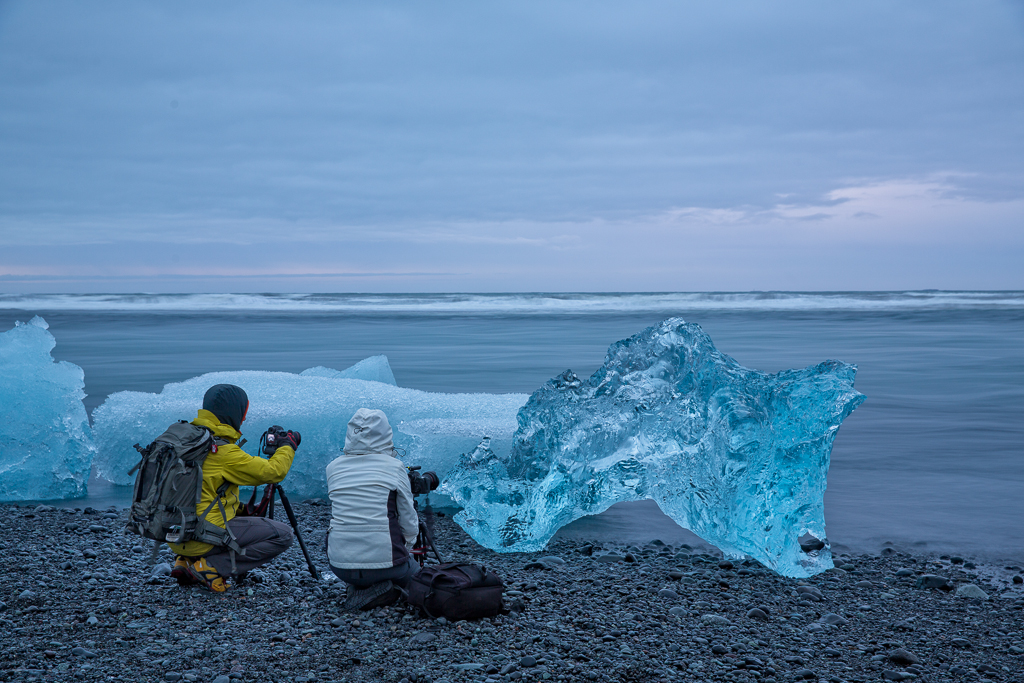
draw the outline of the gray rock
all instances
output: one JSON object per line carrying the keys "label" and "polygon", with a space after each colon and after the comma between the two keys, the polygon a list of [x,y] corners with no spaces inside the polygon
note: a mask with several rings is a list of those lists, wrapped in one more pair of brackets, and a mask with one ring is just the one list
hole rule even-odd
{"label": "gray rock", "polygon": [[180,673],[176,672],[168,671],[170,672],[165,672],[164,676],[164,680],[171,681],[177,681],[183,677]]}
{"label": "gray rock", "polygon": [[72,650],[72,655],[76,657],[89,658],[95,658],[96,654],[91,651],[81,647],[74,647]]}
{"label": "gray rock", "polygon": [[35,592],[26,589],[19,594],[16,599],[17,604],[24,605],[36,604],[39,600],[38,596]]}
{"label": "gray rock", "polygon": [[920,663],[920,659],[913,653],[905,649],[902,648],[895,650],[888,655],[888,659],[896,665],[904,667]]}
{"label": "gray rock", "polygon": [[800,596],[814,601],[821,601],[824,596],[818,589],[812,586],[798,586],[796,590]]}
{"label": "gray rock", "polygon": [[231,679],[229,675],[222,674],[216,677],[213,681],[213,683],[230,683]]}
{"label": "gray rock", "polygon": [[833,613],[827,613],[821,617],[820,622],[835,626],[843,626],[848,625],[849,621],[840,615]]}
{"label": "gray rock", "polygon": [[484,664],[480,663],[459,663],[451,665],[453,668],[460,671],[472,671],[484,669]]}
{"label": "gray rock", "polygon": [[555,567],[561,567],[566,565],[566,561],[560,557],[556,556],[546,556],[542,557],[537,560],[550,566]]}
{"label": "gray rock", "polygon": [[946,577],[930,574],[926,574],[918,577],[916,587],[920,589],[943,589],[950,586],[950,580]]}
{"label": "gray rock", "polygon": [[679,571],[670,571],[667,576],[672,580],[678,581],[684,577],[683,573]]}
{"label": "gray rock", "polygon": [[675,606],[668,610],[668,613],[673,616],[681,617],[686,616],[687,612],[685,608],[680,606]]}
{"label": "gray rock", "polygon": [[679,594],[674,591],[669,589],[662,589],[657,592],[658,597],[665,599],[669,599],[674,600],[679,598]]}
{"label": "gray rock", "polygon": [[96,550],[89,548],[83,550],[83,556],[88,559],[94,559],[98,557],[98,553]]}
{"label": "gray rock", "polygon": [[875,588],[872,582],[866,580],[862,580],[855,583],[854,585],[856,588],[869,589]]}
{"label": "gray rock", "polygon": [[526,668],[531,668],[537,666],[537,659],[531,655],[526,655],[520,659],[519,665]]}
{"label": "gray rock", "polygon": [[972,642],[965,638],[953,638],[948,642],[954,647],[967,649],[972,647]]}
{"label": "gray rock", "polygon": [[816,679],[817,677],[816,673],[813,670],[804,668],[805,669],[799,669],[792,674],[798,679]]}
{"label": "gray rock", "polygon": [[956,595],[966,598],[973,599],[988,600],[989,596],[987,593],[975,584],[965,584],[958,587],[956,591]]}
{"label": "gray rock", "polygon": [[701,621],[709,625],[722,626],[727,626],[731,625],[731,621],[724,617],[712,614],[706,614],[701,617]]}
{"label": "gray rock", "polygon": [[169,563],[157,563],[151,571],[151,577],[160,576],[168,576],[171,574],[172,568]]}
{"label": "gray rock", "polygon": [[99,624],[99,622],[98,618],[94,616],[90,616],[86,621],[86,624],[89,625],[94,626]]}
{"label": "gray rock", "polygon": [[603,563],[608,564],[612,564],[624,561],[626,557],[616,554],[611,553],[602,555],[597,558],[597,561]]}
{"label": "gray rock", "polygon": [[914,570],[907,568],[901,568],[894,574],[898,577],[909,577],[914,576],[916,572]]}
{"label": "gray rock", "polygon": [[759,619],[760,620],[768,620],[768,614],[763,610],[759,608],[751,608],[746,614],[747,618]]}
{"label": "gray rock", "polygon": [[823,549],[826,545],[824,541],[809,533],[806,533],[798,539],[798,541],[802,551],[808,553]]}
{"label": "gray rock", "polygon": [[431,642],[437,639],[436,634],[424,631],[425,632],[420,632],[410,637],[409,642],[413,644],[423,644]]}

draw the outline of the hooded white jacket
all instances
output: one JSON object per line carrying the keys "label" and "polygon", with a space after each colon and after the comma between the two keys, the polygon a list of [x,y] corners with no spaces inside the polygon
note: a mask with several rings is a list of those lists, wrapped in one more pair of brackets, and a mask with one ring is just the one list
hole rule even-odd
{"label": "hooded white jacket", "polygon": [[326,476],[332,511],[328,540],[328,557],[331,565],[340,569],[380,569],[398,566],[407,562],[418,532],[418,523],[406,468],[394,455],[392,430],[383,411],[361,408],[349,421],[344,452],[326,467]]}

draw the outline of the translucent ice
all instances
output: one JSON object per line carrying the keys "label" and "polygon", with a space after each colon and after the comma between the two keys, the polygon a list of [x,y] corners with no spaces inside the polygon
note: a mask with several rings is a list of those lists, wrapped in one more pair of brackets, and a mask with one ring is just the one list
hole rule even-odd
{"label": "translucent ice", "polygon": [[72,498],[84,496],[94,452],[84,403],[84,374],[82,368],[67,362],[55,362],[50,353],[56,344],[44,320],[36,315],[28,324],[17,323],[14,328],[0,335],[0,502]]}
{"label": "translucent ice", "polygon": [[358,408],[369,407],[384,410],[394,430],[396,446],[408,452],[403,461],[445,474],[460,456],[488,434],[508,450],[516,426],[515,415],[528,397],[523,394],[445,394],[424,392],[375,381],[273,372],[248,371],[211,373],[179,383],[166,385],[161,393],[120,392],[111,395],[93,413],[94,430],[98,451],[96,462],[97,475],[116,484],[129,484],[134,480],[126,474],[138,459],[133,443],[148,444],[176,419],[194,420],[206,389],[217,383],[229,383],[241,386],[247,392],[251,406],[242,430],[249,442],[243,449],[255,456],[260,433],[275,424],[302,432],[302,443],[284,485],[289,494],[308,497],[326,495],[324,467],[343,450],[348,421]]}
{"label": "translucent ice", "polygon": [[344,370],[340,371],[320,366],[305,370],[299,374],[306,377],[323,377],[341,379],[358,379],[368,381],[373,381],[398,386],[386,355],[377,355],[365,359]]}
{"label": "translucent ice", "polygon": [[485,439],[446,478],[442,489],[464,508],[455,518],[479,543],[502,552],[540,550],[560,527],[584,515],[597,514],[619,501],[652,499],[675,521],[732,556],[748,554],[781,574],[806,577],[832,567],[828,546],[811,552],[801,550],[799,538],[807,533],[824,540],[823,498],[832,444],[841,423],[865,398],[853,389],[856,366],[832,360],[804,369],[770,374],[747,369],[717,349],[698,325],[672,318],[611,346],[602,367],[585,381],[568,371],[536,391],[518,414],[518,427],[509,457],[500,459]]}

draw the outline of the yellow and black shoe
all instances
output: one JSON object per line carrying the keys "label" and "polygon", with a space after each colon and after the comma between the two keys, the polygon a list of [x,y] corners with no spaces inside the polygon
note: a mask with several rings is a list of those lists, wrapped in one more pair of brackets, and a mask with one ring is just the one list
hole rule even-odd
{"label": "yellow and black shoe", "polygon": [[228,589],[228,585],[225,579],[209,564],[205,558],[201,557],[186,566],[188,573],[193,580],[201,586],[213,592],[224,592]]}
{"label": "yellow and black shoe", "polygon": [[183,556],[177,556],[171,572],[170,576],[175,579],[180,586],[186,586],[195,584],[196,582],[189,573],[188,569],[191,559]]}

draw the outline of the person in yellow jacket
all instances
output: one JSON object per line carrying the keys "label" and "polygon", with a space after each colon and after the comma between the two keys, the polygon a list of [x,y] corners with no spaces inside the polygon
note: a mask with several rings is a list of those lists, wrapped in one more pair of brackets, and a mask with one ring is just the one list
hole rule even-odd
{"label": "person in yellow jacket", "polygon": [[[239,505],[239,486],[254,486],[282,482],[290,469],[300,437],[297,432],[289,432],[283,443],[269,459],[249,456],[236,443],[249,406],[248,398],[243,389],[230,383],[212,386],[205,394],[202,407],[192,424],[211,430],[218,447],[208,455],[203,464],[202,495],[196,511],[199,516],[206,514],[206,520],[229,531],[241,553],[226,546],[217,546],[195,540],[180,544],[168,544],[178,556],[171,574],[182,584],[196,583],[215,592],[223,592],[228,589],[227,577],[237,576],[268,562],[291,546],[294,534],[287,524],[261,517],[234,517]],[[218,490],[224,490],[217,504]]]}

